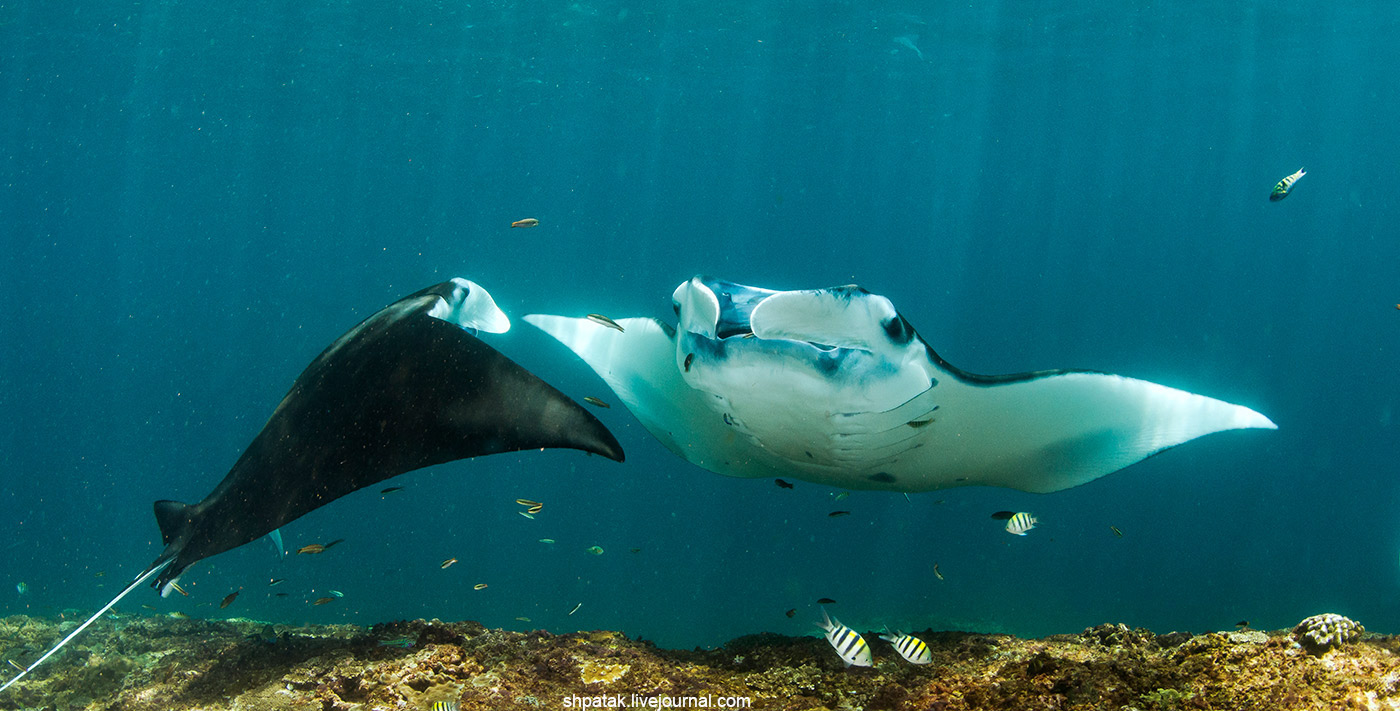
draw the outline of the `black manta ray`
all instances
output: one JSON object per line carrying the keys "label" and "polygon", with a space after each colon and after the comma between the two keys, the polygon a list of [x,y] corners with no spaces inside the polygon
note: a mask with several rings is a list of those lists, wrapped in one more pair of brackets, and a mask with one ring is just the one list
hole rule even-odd
{"label": "black manta ray", "polygon": [[486,291],[468,280],[456,278],[410,295],[372,315],[330,345],[299,376],[263,428],[215,490],[197,504],[156,501],[155,513],[165,547],[156,560],[116,597],[61,642],[1,687],[8,688],[63,646],[134,589],[153,577],[164,596],[189,565],[255,540],[342,496],[405,472],[463,458],[540,448],[573,448],[623,461],[621,446],[604,425],[580,405],[478,339],[471,331],[505,332],[511,324]]}

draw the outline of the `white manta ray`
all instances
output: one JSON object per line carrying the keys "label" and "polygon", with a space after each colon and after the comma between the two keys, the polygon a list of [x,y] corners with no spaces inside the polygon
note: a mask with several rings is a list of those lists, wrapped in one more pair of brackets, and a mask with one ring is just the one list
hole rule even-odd
{"label": "white manta ray", "polygon": [[715,473],[743,477],[790,477],[843,488],[917,492],[967,485],[990,485],[1043,493],[1081,485],[1199,436],[1230,429],[1277,427],[1267,417],[1247,408],[1140,380],[1096,372],[1056,370],[997,376],[974,375],[945,362],[919,337],[888,299],[853,286],[801,291],[772,291],[698,276],[679,286],[673,294],[678,329],[651,318],[617,319],[615,328],[597,319],[528,314],[524,319],[564,343],[594,369],[649,431],[677,455]]}

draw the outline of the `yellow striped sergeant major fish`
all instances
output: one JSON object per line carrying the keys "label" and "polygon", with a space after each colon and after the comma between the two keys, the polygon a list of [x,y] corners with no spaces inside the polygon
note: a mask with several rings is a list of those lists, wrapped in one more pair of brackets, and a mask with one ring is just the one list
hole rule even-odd
{"label": "yellow striped sergeant major fish", "polygon": [[907,661],[913,664],[920,665],[929,664],[932,660],[931,651],[925,642],[918,638],[901,632],[888,633],[887,629],[887,634],[881,635],[880,638],[891,643],[899,654]]}
{"label": "yellow striped sergeant major fish", "polygon": [[872,667],[872,656],[867,642],[857,633],[837,620],[833,621],[823,608],[823,621],[820,625],[826,634],[826,638],[847,666]]}
{"label": "yellow striped sergeant major fish", "polygon": [[1297,180],[1307,174],[1301,167],[1298,171],[1280,180],[1274,187],[1271,192],[1269,197],[1270,201],[1276,202],[1281,200],[1288,196]]}

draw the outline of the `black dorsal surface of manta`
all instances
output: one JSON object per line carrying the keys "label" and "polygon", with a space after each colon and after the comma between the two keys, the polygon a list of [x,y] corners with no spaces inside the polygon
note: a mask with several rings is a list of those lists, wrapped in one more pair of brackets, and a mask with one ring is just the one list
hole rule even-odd
{"label": "black dorsal surface of manta", "polygon": [[478,339],[471,331],[505,332],[510,322],[483,288],[460,277],[417,292],[375,313],[328,346],[300,375],[257,436],[215,490],[195,505],[159,500],[154,507],[165,548],[156,560],[108,605],[1,688],[12,685],[137,586],[158,574],[153,584],[168,593],[174,580],[191,564],[255,540],[308,513],[354,491],[408,471],[469,457],[542,448],[571,448],[623,461],[621,445],[600,421],[579,404]]}
{"label": "black dorsal surface of manta", "polygon": [[987,377],[956,368],[937,355],[887,299],[854,285],[801,291],[774,291],[697,275],[674,290],[675,327],[652,318],[618,318],[614,329],[585,318],[529,314],[523,318],[565,344],[599,374],[648,431],[677,455],[714,473],[751,478],[789,477],[842,488],[913,492],[987,484],[1042,494],[1080,485],[1200,436],[1229,429],[1276,428],[1268,418],[1248,408],[1137,379],[1092,371],[1050,370]]}

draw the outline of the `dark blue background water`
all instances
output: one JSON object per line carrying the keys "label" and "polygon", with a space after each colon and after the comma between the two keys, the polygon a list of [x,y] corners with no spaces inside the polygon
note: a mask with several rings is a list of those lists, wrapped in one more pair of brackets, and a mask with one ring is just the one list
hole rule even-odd
{"label": "dark blue background water", "polygon": [[[833,613],[856,627],[965,628],[1039,635],[1118,621],[1162,631],[1220,629],[1242,619],[1276,629],[1323,610],[1349,614],[1378,631],[1400,631],[1396,462],[1400,277],[1395,184],[1400,12],[1392,3],[1155,3],[1087,2],[869,3],[355,3],[0,3],[0,579],[0,613],[93,609],[160,552],[150,502],[161,497],[196,502],[219,481],[304,365],[345,329],[396,298],[456,274],[486,285],[517,326],[489,342],[577,397],[612,394],[563,348],[518,319],[527,312],[670,316],[669,291],[697,272],[778,289],[857,283],[889,297],[947,360],[980,373],[1078,366],[1137,376],[1254,407],[1281,428],[1213,435],[1074,490],[1041,496],[1000,489],[960,489],[912,496],[857,492],[837,507],[828,488],[717,477],[672,457],[620,407],[600,414],[628,449],[625,466],[567,451],[497,456],[404,475],[400,494],[363,491],[284,528],[288,548],[345,537],[326,555],[277,558],[262,541],[196,565],[185,577],[193,596],[165,601],[142,589],[121,606],[288,621],[374,622],[422,615],[518,628],[616,628],[670,645],[714,644],[746,632],[811,633],[818,596],[837,598]],[[987,515],[998,509],[1033,510],[1044,524],[1025,538],[1010,537]],[[1310,171],[1285,203],[1269,203],[1269,188],[1302,165]],[[517,496],[547,503],[536,521],[517,516]],[[334,605],[307,605],[331,588],[345,593]],[[241,586],[243,595],[226,611],[210,605]],[[542,220],[533,231],[507,228],[523,216]]]}

